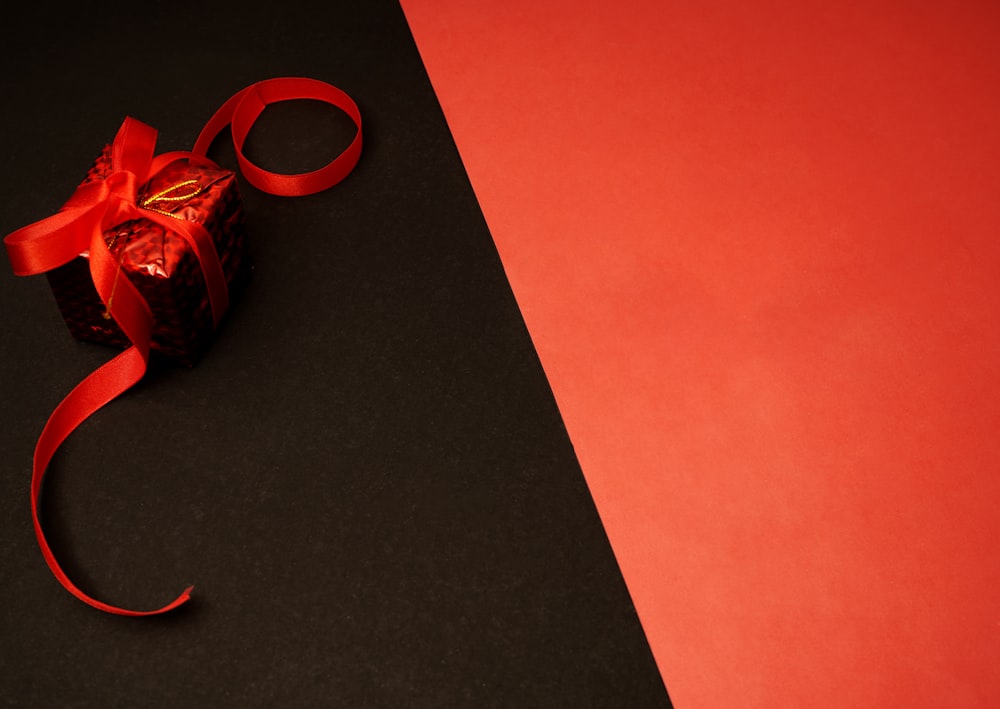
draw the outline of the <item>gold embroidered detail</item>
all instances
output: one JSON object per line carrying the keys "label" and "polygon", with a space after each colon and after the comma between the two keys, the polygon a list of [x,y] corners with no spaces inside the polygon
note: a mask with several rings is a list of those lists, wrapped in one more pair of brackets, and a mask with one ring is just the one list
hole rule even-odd
{"label": "gold embroidered detail", "polygon": [[[112,314],[111,310],[114,296],[119,276],[121,271],[125,253],[124,244],[118,257],[118,265],[113,282],[111,291],[108,298],[107,304],[101,316],[106,320],[112,319]],[[119,237],[126,233],[123,231],[118,231],[111,239],[108,243],[109,252]]]}
{"label": "gold embroidered detail", "polygon": [[[166,202],[184,202],[199,194],[203,191],[203,187],[199,184],[197,180],[193,179],[181,182],[165,189],[151,196],[145,198],[137,205],[141,208],[171,217],[179,219],[182,218],[170,212],[152,207],[149,205]],[[193,186],[193,189],[184,190]],[[181,194],[173,194],[177,192],[181,192]]]}

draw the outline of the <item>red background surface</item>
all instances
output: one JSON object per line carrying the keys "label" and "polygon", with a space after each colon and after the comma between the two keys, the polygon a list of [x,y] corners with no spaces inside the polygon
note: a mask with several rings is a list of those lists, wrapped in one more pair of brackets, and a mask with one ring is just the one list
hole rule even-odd
{"label": "red background surface", "polygon": [[403,0],[402,4],[471,178],[670,694],[678,707],[838,706],[983,707],[1000,705],[999,480],[1000,288],[1000,7],[993,3],[530,1]]}

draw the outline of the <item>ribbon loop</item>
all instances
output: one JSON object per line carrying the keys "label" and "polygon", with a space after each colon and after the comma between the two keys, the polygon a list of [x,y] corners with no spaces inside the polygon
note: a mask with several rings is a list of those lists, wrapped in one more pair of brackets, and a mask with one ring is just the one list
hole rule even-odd
{"label": "ribbon loop", "polygon": [[[281,196],[304,196],[328,189],[344,179],[355,167],[360,157],[362,145],[362,123],[359,109],[351,97],[343,91],[329,84],[311,78],[285,77],[257,82],[232,97],[214,114],[200,134],[192,151],[195,155],[205,155],[214,140],[223,129],[230,124],[235,151],[242,175],[254,186],[266,192]],[[337,107],[349,116],[358,129],[350,145],[327,165],[312,172],[289,175],[267,171],[252,163],[243,153],[244,144],[252,126],[267,106],[274,103],[299,99],[317,100]]]}
{"label": "ribbon loop", "polygon": [[127,117],[118,131],[112,143],[111,163],[114,169],[132,172],[138,179],[139,184],[146,182],[150,176],[150,167],[152,163],[157,134],[156,129],[140,121]]}

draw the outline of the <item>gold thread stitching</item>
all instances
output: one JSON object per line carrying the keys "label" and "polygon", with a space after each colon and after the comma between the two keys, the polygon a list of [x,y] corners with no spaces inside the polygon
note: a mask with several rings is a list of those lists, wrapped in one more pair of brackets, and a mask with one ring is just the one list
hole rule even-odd
{"label": "gold thread stitching", "polygon": [[[170,212],[149,206],[149,205],[163,202],[182,202],[188,200],[201,193],[205,189],[194,179],[178,183],[142,200],[138,205],[144,209],[178,219],[182,218]],[[171,195],[175,192],[194,185],[195,189],[179,195]]]}

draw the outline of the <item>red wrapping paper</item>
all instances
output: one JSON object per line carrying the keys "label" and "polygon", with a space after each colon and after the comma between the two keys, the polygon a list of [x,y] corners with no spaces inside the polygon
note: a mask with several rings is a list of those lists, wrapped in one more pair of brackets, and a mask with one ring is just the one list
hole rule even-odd
{"label": "red wrapping paper", "polygon": [[[189,241],[159,223],[141,217],[108,229],[103,236],[113,257],[120,264],[122,277],[127,277],[147,302],[154,316],[151,350],[184,365],[192,366],[207,349],[215,329],[204,275]],[[201,224],[212,237],[232,299],[239,292],[252,270],[245,249],[245,219],[235,173],[178,158],[139,188],[138,202],[149,209]],[[46,272],[58,306],[72,335],[78,339],[123,348],[131,343],[108,313],[95,288],[89,269],[89,252],[85,252],[64,265]],[[111,172],[110,145],[104,149],[86,175],[83,184],[107,179]]]}

